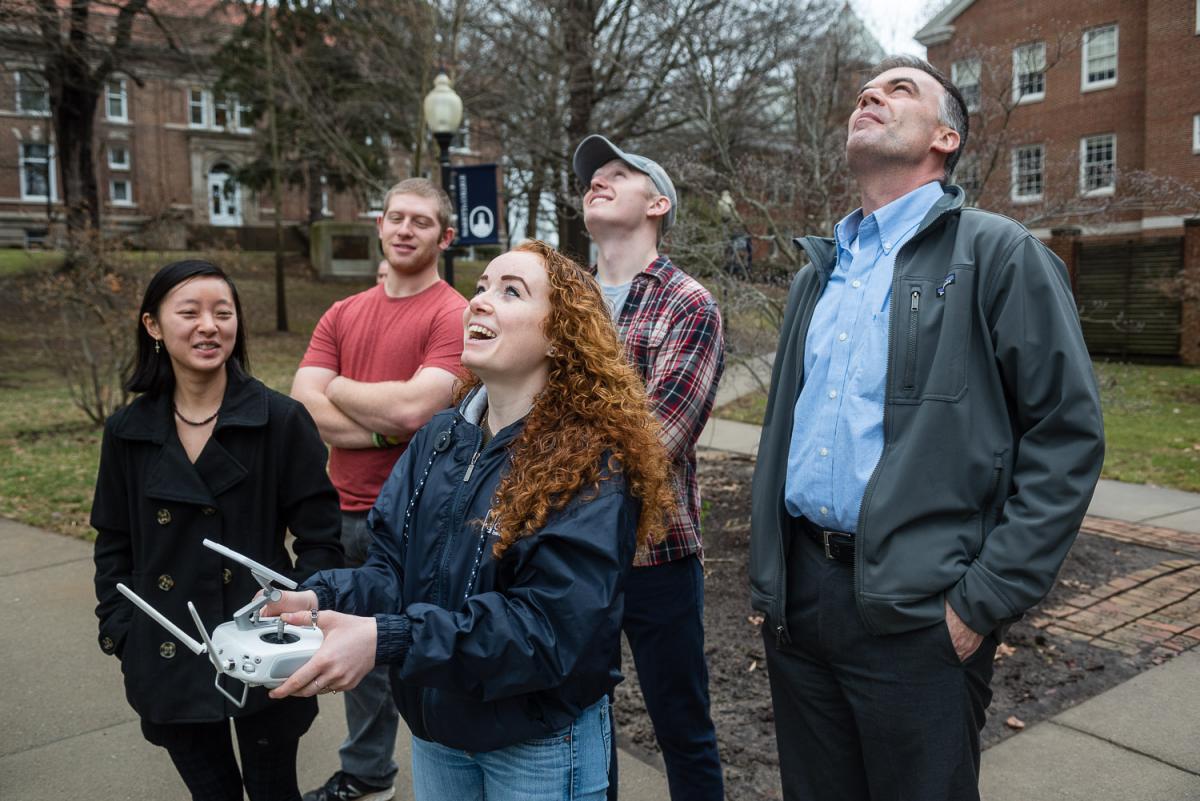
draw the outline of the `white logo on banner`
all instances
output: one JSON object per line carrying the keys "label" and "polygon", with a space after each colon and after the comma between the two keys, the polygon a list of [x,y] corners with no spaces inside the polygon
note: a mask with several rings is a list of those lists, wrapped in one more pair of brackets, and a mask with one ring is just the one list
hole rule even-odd
{"label": "white logo on banner", "polygon": [[468,221],[468,227],[472,237],[480,239],[485,238],[491,235],[495,226],[494,214],[487,206],[478,206],[471,210]]}

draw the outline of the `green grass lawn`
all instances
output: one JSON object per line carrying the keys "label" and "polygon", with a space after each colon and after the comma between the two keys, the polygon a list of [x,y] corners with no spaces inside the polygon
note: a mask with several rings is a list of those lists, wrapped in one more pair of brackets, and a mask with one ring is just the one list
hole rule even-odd
{"label": "green grass lawn", "polygon": [[[41,343],[51,320],[24,295],[23,287],[59,263],[60,254],[0,251],[0,515],[68,534],[91,537],[87,522],[97,463],[100,433],[72,404]],[[1108,447],[1104,476],[1120,480],[1156,484],[1200,492],[1200,369],[1106,363],[1097,364],[1105,412]],[[286,392],[318,318],[334,301],[367,287],[370,281],[317,281],[303,264],[289,261],[286,279],[290,332],[275,332],[273,261],[271,253],[138,253],[131,260],[146,278],[163,263],[189,255],[202,255],[225,267],[239,286],[249,330],[249,352],[253,372],[271,387]],[[759,392],[720,409],[719,416],[760,424],[766,396]],[[456,287],[468,297],[483,266],[483,262],[456,261]],[[128,329],[133,336],[136,316],[131,310]]]}
{"label": "green grass lawn", "polygon": [[32,271],[52,269],[60,265],[63,258],[62,253],[57,251],[41,251],[4,248],[0,250],[0,278]]}
{"label": "green grass lawn", "polygon": [[[45,326],[53,322],[24,295],[23,289],[41,273],[59,264],[62,254],[36,253],[34,258],[13,258],[14,251],[0,251],[0,514],[36,526],[91,539],[88,520],[97,466],[101,433],[70,400],[60,376],[52,368],[46,351],[41,345]],[[319,317],[333,302],[368,287],[371,279],[352,281],[317,281],[303,264],[289,262],[286,279],[290,331],[275,332],[273,255],[269,253],[137,253],[131,259],[146,278],[165,263],[189,256],[207,257],[227,270],[238,286],[248,327],[248,349],[252,372],[275,390],[289,392],[293,375]],[[456,287],[468,296],[485,264],[458,259],[456,263]],[[136,308],[129,313],[129,336],[134,336]]]}
{"label": "green grass lawn", "polygon": [[[1095,367],[1100,387],[1105,420],[1106,452],[1103,477],[1133,483],[1147,483],[1200,493],[1200,368],[1097,362]],[[766,393],[753,393],[716,410],[715,416],[761,425],[766,405]]]}

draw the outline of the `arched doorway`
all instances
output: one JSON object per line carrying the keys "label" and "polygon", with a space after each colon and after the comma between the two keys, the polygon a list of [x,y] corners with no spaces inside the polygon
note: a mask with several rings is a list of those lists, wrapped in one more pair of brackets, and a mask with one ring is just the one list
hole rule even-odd
{"label": "arched doorway", "polygon": [[219,163],[212,167],[208,176],[208,195],[210,223],[215,226],[241,226],[243,222],[242,213],[240,188],[233,176],[231,169],[227,164]]}

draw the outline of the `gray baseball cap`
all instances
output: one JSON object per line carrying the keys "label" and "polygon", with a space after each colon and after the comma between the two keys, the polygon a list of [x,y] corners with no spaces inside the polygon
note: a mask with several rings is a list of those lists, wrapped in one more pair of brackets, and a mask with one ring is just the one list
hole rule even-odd
{"label": "gray baseball cap", "polygon": [[677,203],[677,194],[672,181],[660,164],[646,157],[625,152],[601,135],[594,134],[586,137],[580,142],[573,156],[573,170],[580,181],[586,188],[597,169],[613,160],[620,160],[649,177],[659,193],[667,197],[670,202],[670,209],[660,223],[660,236],[665,235],[675,221]]}

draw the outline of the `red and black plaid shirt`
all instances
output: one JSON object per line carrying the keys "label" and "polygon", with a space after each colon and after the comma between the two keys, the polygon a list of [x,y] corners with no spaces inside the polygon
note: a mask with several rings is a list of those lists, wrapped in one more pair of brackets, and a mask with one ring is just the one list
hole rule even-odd
{"label": "red and black plaid shirt", "polygon": [[634,278],[616,325],[628,356],[644,380],[652,406],[662,426],[662,440],[672,461],[672,480],[677,502],[668,517],[667,535],[663,541],[635,559],[635,566],[657,565],[702,552],[700,524],[701,501],[696,472],[696,444],[712,410],[724,364],[722,320],[714,298],[703,286],[673,265],[667,256],[660,256]]}

